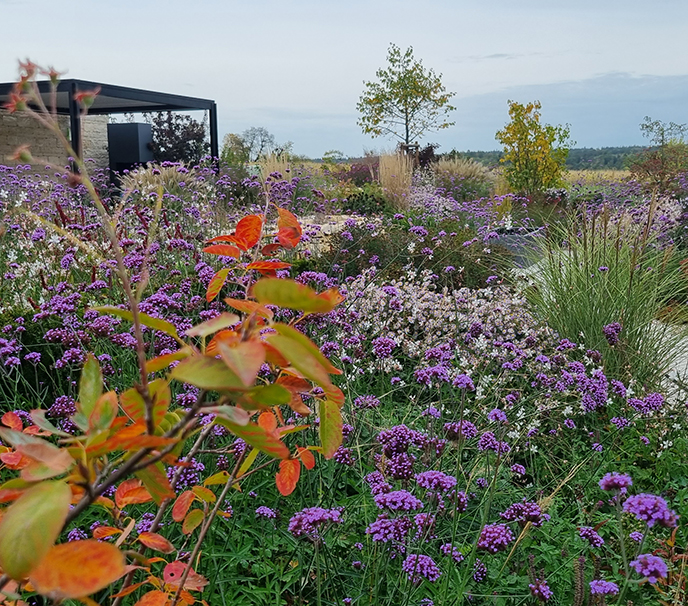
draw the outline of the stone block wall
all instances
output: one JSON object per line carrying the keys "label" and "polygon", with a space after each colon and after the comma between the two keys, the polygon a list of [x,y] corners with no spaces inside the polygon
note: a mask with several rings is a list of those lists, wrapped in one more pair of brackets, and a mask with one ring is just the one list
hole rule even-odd
{"label": "stone block wall", "polygon": [[[67,162],[67,156],[57,136],[28,115],[19,112],[12,114],[0,108],[0,163],[11,166],[17,163],[10,159],[18,146],[25,144],[30,145],[30,150],[38,167],[47,163],[60,167],[65,166]],[[87,116],[82,122],[82,135],[84,158],[93,159],[96,167],[103,168],[108,167],[108,149],[107,130],[108,116]],[[67,136],[69,132],[69,116],[59,116],[58,121],[62,132]]]}

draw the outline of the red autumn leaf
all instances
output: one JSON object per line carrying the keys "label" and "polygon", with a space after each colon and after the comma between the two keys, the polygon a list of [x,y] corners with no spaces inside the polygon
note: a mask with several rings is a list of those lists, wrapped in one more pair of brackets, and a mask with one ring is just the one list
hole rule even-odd
{"label": "red autumn leaf", "polygon": [[257,215],[249,215],[242,218],[237,224],[235,232],[235,236],[237,239],[237,245],[245,251],[256,245],[260,239],[262,230],[263,220],[261,216]]}
{"label": "red autumn leaf", "polygon": [[261,248],[261,254],[265,256],[269,256],[275,254],[279,249],[283,248],[281,244],[273,243],[274,244],[269,244]]}
{"label": "red autumn leaf", "polygon": [[141,582],[130,585],[123,589],[119,592],[111,596],[112,598],[123,597],[129,595],[135,591],[139,588],[148,583],[148,580]]}
{"label": "red autumn leaf", "polygon": [[310,450],[301,447],[297,447],[298,455],[305,467],[309,470],[313,469],[315,465],[315,458],[313,454]]}
{"label": "red autumn leaf", "polygon": [[115,451],[119,451],[138,450],[144,448],[156,448],[169,445],[178,441],[176,438],[166,438],[162,436],[148,435],[142,435],[145,431],[145,427],[141,424],[131,425],[126,427],[104,442],[94,444],[86,448],[86,454],[91,457],[98,456]]}
{"label": "red autumn leaf", "polygon": [[252,314],[254,313],[270,320],[273,318],[273,311],[254,301],[229,298],[225,298],[224,300],[228,305],[237,310],[245,313]]}
{"label": "red autumn leaf", "polygon": [[70,542],[52,547],[44,559],[30,574],[30,581],[38,593],[56,601],[81,598],[94,593],[108,586],[126,573],[124,554],[112,544],[95,540],[83,540]]}
{"label": "red autumn leaf", "polygon": [[134,606],[164,606],[168,603],[169,597],[168,593],[160,590],[154,590],[145,594],[138,600]]}
{"label": "red autumn leaf", "polygon": [[297,218],[289,211],[282,208],[277,208],[279,216],[277,223],[278,230],[277,237],[280,243],[286,248],[293,248],[299,243],[302,234],[302,230]]}
{"label": "red autumn leaf", "polygon": [[206,296],[206,301],[209,302],[213,301],[218,295],[225,283],[227,276],[229,272],[229,268],[225,268],[220,270],[214,275],[209,284],[207,289]]}
{"label": "red autumn leaf", "polygon": [[236,247],[231,245],[225,244],[214,244],[201,249],[207,253],[222,256],[237,258],[237,259],[241,256],[241,251]]}
{"label": "red autumn leaf", "polygon": [[280,468],[275,477],[277,487],[280,493],[284,496],[290,495],[294,490],[299,479],[300,473],[300,462],[295,459],[288,459],[280,462]]}
{"label": "red autumn leaf", "polygon": [[30,463],[22,469],[21,478],[27,481],[36,481],[51,478],[62,474],[72,467],[75,462],[67,450],[58,448],[49,442],[42,440],[38,440],[35,442],[21,444],[16,447],[17,452],[30,459]]}
{"label": "red autumn leaf", "polygon": [[252,269],[266,275],[275,275],[276,270],[281,269],[285,269],[291,267],[291,264],[289,263],[278,261],[258,261],[250,263],[245,267],[248,269]]}
{"label": "red autumn leaf", "polygon": [[26,491],[22,489],[0,489],[0,503],[4,503],[13,501],[20,497]]}
{"label": "red autumn leaf", "polygon": [[23,423],[20,417],[16,413],[12,412],[6,412],[1,419],[2,424],[16,431],[22,431],[23,427]]}
{"label": "red autumn leaf", "polygon": [[[163,579],[165,583],[174,587],[179,587],[183,575],[187,565],[180,561],[175,561],[170,563],[164,568],[163,575]],[[208,585],[208,580],[201,575],[195,572],[192,567],[189,573],[184,584],[184,588],[195,591],[202,591],[205,586]]]}
{"label": "red autumn leaf", "polygon": [[217,242],[226,242],[237,243],[238,239],[233,235],[219,235],[208,240],[206,241],[210,243]]}
{"label": "red autumn leaf", "polygon": [[204,512],[199,509],[194,509],[189,512],[185,518],[182,527],[182,533],[186,535],[191,533],[203,522],[204,518]]}
{"label": "red autumn leaf", "polygon": [[193,492],[189,490],[182,493],[176,500],[172,510],[172,517],[175,522],[181,522],[185,518],[191,504],[196,498]]}
{"label": "red autumn leaf", "polygon": [[266,411],[259,415],[258,420],[258,424],[269,433],[274,433],[277,428],[277,420],[275,416],[272,412]]}
{"label": "red autumn leaf", "polygon": [[15,451],[0,454],[0,459],[9,469],[16,470],[22,469],[26,467],[31,464],[31,460],[23,455],[19,452]]}
{"label": "red autumn leaf", "polygon": [[174,552],[176,549],[172,543],[162,536],[156,533],[148,532],[141,532],[138,537],[138,541],[149,548],[167,554]]}
{"label": "red autumn leaf", "polygon": [[106,526],[99,526],[93,530],[92,534],[94,539],[101,539],[112,536],[116,534],[121,534],[122,530],[114,527]]}
{"label": "red autumn leaf", "polygon": [[151,495],[142,484],[141,480],[137,479],[128,479],[121,483],[117,489],[115,495],[115,501],[117,508],[121,510],[125,505],[132,504],[138,504],[148,502],[153,500]]}
{"label": "red autumn leaf", "polygon": [[146,373],[152,373],[157,372],[169,366],[172,362],[181,360],[191,355],[192,349],[188,347],[185,347],[175,352],[158,356],[146,362]]}

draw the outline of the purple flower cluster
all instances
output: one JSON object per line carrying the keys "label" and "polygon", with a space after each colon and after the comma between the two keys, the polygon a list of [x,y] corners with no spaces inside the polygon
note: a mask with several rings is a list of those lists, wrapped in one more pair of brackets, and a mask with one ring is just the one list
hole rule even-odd
{"label": "purple flower cluster", "polygon": [[589,583],[590,591],[591,595],[617,595],[619,592],[619,588],[617,584],[613,582],[601,580],[594,580]]}
{"label": "purple flower cluster", "polygon": [[500,517],[509,522],[514,521],[518,522],[520,526],[525,526],[529,522],[535,527],[541,527],[543,523],[549,519],[549,515],[542,512],[540,506],[534,502],[529,502],[524,498],[522,502],[518,502],[511,505],[504,512],[500,513]]}
{"label": "purple flower cluster", "polygon": [[459,440],[459,438],[468,439],[474,438],[477,435],[478,431],[474,424],[465,420],[448,423],[443,424],[446,437],[450,440]]}
{"label": "purple flower cluster", "polygon": [[639,574],[647,578],[650,583],[653,584],[657,582],[660,578],[666,578],[668,571],[667,565],[662,558],[649,554],[640,554],[636,560],[631,561],[629,565]]}
{"label": "purple flower cluster", "polygon": [[633,485],[632,479],[629,475],[616,472],[612,472],[604,475],[603,477],[599,482],[600,489],[607,491],[624,490]]}
{"label": "purple flower cluster", "polygon": [[546,581],[543,579],[536,578],[534,582],[529,585],[531,593],[534,597],[540,601],[545,602],[552,598],[554,594],[549,587]]}
{"label": "purple flower cluster", "polygon": [[421,509],[423,506],[422,502],[406,490],[399,490],[380,494],[374,496],[374,500],[379,509],[388,509],[392,511],[409,511]]}
{"label": "purple flower cluster", "polygon": [[591,527],[580,527],[579,530],[579,536],[589,542],[590,546],[594,548],[602,546],[604,543],[604,539]]}
{"label": "purple flower cluster", "polygon": [[648,527],[653,527],[656,523],[663,527],[672,528],[677,525],[677,515],[675,511],[669,509],[667,502],[662,498],[656,495],[641,493],[630,497],[623,503],[623,510],[628,513],[635,515],[636,519],[647,522]]}
{"label": "purple flower cluster", "polygon": [[274,510],[266,506],[259,506],[255,511],[256,517],[260,517],[268,519],[277,519],[277,512]]}
{"label": "purple flower cluster", "polygon": [[456,478],[439,471],[430,470],[415,475],[416,482],[422,487],[431,492],[447,492],[456,486],[457,482]]}
{"label": "purple flower cluster", "polygon": [[605,325],[602,330],[605,337],[610,346],[616,345],[619,341],[619,336],[622,329],[622,325],[617,322],[612,322],[612,323]]}
{"label": "purple flower cluster", "polygon": [[342,524],[341,509],[327,509],[319,507],[310,507],[296,513],[290,520],[288,525],[288,529],[294,537],[298,537],[305,536],[316,541],[319,537],[318,532],[321,527],[330,524]]}
{"label": "purple flower cluster", "polygon": [[441,553],[446,556],[450,556],[457,564],[464,560],[464,556],[458,548],[454,546],[450,543],[444,543],[440,548]]}
{"label": "purple flower cluster", "polygon": [[403,542],[412,526],[411,520],[407,517],[402,517],[394,519],[388,518],[386,514],[382,514],[366,528],[366,534],[370,534],[373,541],[380,542],[390,542],[392,541]]}
{"label": "purple flower cluster", "polygon": [[433,582],[437,581],[441,576],[441,572],[438,566],[429,556],[420,554],[409,554],[402,564],[402,570],[408,574],[408,580],[415,584],[424,579]]}
{"label": "purple flower cluster", "polygon": [[510,528],[504,524],[493,524],[484,526],[481,532],[477,545],[479,549],[487,551],[493,554],[497,553],[506,549],[510,543],[514,541],[514,536]]}

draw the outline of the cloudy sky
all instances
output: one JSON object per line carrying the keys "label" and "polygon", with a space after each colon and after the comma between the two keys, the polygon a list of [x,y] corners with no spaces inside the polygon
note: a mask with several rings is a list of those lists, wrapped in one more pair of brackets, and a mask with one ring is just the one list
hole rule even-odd
{"label": "cloudy sky", "polygon": [[292,140],[295,152],[317,158],[332,148],[354,157],[366,149],[391,149],[394,141],[364,136],[357,125],[356,105],[366,80],[374,79],[376,70],[385,66],[388,44],[414,48],[415,56],[442,75],[447,90],[455,92],[454,128],[427,135],[423,142],[439,142],[441,151],[497,149],[494,135],[507,121],[507,101],[542,101],[544,121],[554,124],[568,123],[579,148],[644,144],[638,126],[646,115],[665,121],[688,122],[688,0],[311,0],[121,0],[117,2],[98,0],[0,0],[0,83],[16,79],[18,58],[67,70],[70,77],[213,99],[218,103],[220,136],[255,126],[266,127],[280,142]]}

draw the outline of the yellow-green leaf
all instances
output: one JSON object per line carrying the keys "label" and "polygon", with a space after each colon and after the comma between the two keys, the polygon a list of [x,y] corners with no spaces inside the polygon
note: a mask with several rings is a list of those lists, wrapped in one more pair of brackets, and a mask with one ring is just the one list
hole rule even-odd
{"label": "yellow-green leaf", "polygon": [[342,418],[339,406],[330,400],[326,400],[320,403],[319,412],[320,417],[319,432],[323,456],[327,459],[331,459],[342,443]]}
{"label": "yellow-green leaf", "polygon": [[298,310],[309,313],[326,313],[332,310],[336,305],[331,300],[319,296],[314,290],[307,286],[290,279],[272,278],[266,278],[257,282],[251,289],[251,294],[259,303],[276,305],[282,307]]}
{"label": "yellow-green leaf", "polygon": [[[179,338],[176,328],[170,322],[156,318],[144,313],[139,312],[139,319],[142,324],[148,327],[162,332],[178,340]],[[111,306],[100,306],[92,308],[99,312],[117,316],[127,320],[133,323],[133,315],[131,311]]]}
{"label": "yellow-green leaf", "polygon": [[15,580],[22,580],[43,560],[59,535],[68,514],[72,494],[67,484],[61,481],[51,481],[40,483],[30,488],[7,509],[0,523],[0,565],[5,573]]}
{"label": "yellow-green leaf", "polygon": [[79,400],[76,404],[77,411],[87,419],[91,414],[95,406],[103,391],[103,377],[98,361],[92,353],[89,353],[83,367],[80,379]]}
{"label": "yellow-green leaf", "polygon": [[244,391],[246,388],[241,379],[232,372],[222,360],[202,355],[195,355],[180,362],[171,372],[171,376],[176,379],[206,390],[223,391]]}
{"label": "yellow-green leaf", "polygon": [[201,524],[204,518],[204,514],[202,510],[198,509],[194,509],[189,512],[185,518],[182,527],[182,533],[186,535],[190,534],[194,530]]}

